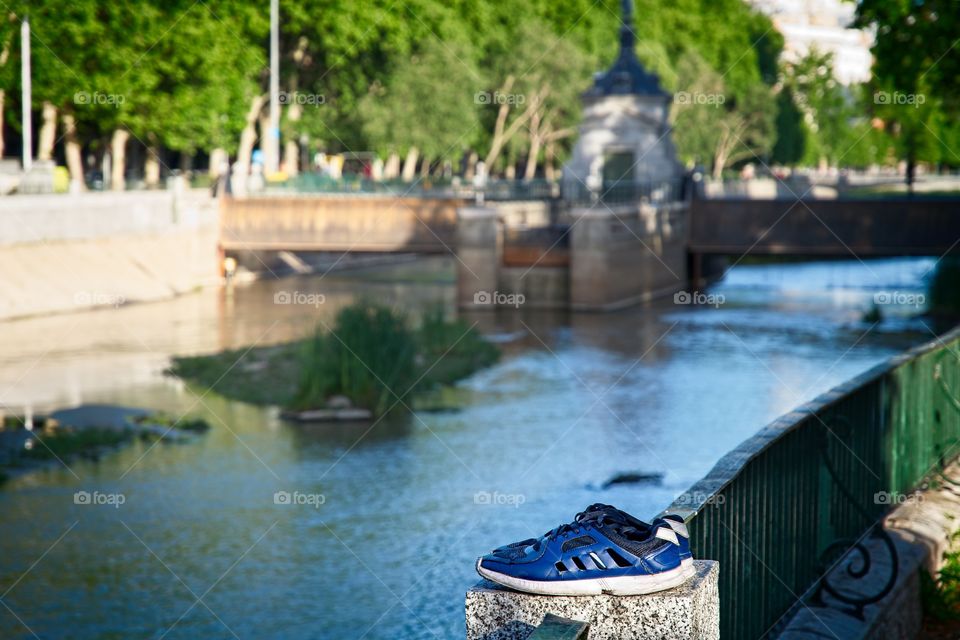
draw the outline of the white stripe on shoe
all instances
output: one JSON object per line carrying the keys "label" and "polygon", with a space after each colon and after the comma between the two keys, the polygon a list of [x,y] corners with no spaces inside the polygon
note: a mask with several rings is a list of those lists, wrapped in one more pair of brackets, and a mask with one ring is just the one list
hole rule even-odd
{"label": "white stripe on shoe", "polygon": [[686,538],[690,537],[688,529],[685,523],[676,521],[668,518],[663,519],[671,528],[675,533]]}
{"label": "white stripe on shoe", "polygon": [[682,563],[676,568],[655,574],[631,576],[619,576],[607,578],[579,579],[544,581],[521,579],[490,570],[482,566],[482,559],[478,559],[476,569],[481,576],[496,583],[519,591],[541,595],[574,596],[600,595],[605,594],[622,596],[647,594],[662,591],[681,585],[695,574],[691,559],[689,566]]}

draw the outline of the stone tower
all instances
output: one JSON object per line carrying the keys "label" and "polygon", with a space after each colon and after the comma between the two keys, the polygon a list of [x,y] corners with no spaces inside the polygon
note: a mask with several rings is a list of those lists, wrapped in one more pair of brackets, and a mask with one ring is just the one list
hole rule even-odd
{"label": "stone tower", "polygon": [[669,107],[673,97],[661,88],[657,76],[646,71],[635,55],[632,0],[622,0],[623,23],[620,29],[620,53],[609,70],[596,74],[592,87],[583,94],[584,113],[577,142],[563,175],[565,194],[582,195],[588,189],[603,192],[613,187],[662,182],[677,179],[682,175],[682,169],[677,161],[668,123]]}

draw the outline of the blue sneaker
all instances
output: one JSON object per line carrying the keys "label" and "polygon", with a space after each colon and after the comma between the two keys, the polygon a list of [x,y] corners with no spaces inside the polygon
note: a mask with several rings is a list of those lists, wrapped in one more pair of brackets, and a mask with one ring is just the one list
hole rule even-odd
{"label": "blue sneaker", "polygon": [[653,526],[667,525],[676,533],[679,543],[679,553],[681,560],[681,564],[686,567],[692,567],[693,563],[693,557],[691,552],[689,539],[690,537],[689,532],[681,516],[674,514],[669,514],[654,521]]}
{"label": "blue sneaker", "polygon": [[680,541],[672,526],[665,521],[654,525],[647,524],[611,506],[597,504],[578,514],[573,522],[559,526],[537,539],[529,539],[499,548],[477,560],[477,571],[483,578],[520,591],[548,595],[639,595],[668,589],[680,585],[693,575],[693,566],[682,564]]}

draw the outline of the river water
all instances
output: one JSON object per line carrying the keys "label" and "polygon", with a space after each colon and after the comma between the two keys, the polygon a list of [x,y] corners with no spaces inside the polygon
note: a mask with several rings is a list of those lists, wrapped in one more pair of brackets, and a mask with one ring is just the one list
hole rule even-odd
{"label": "river water", "polygon": [[[780,414],[908,347],[932,338],[909,294],[921,294],[934,260],[913,259],[736,266],[711,290],[716,305],[661,304],[610,314],[518,312],[466,316],[503,349],[502,362],[464,381],[452,395],[463,409],[368,425],[290,425],[279,420],[276,413],[195,390],[161,374],[170,356],[295,339],[357,297],[372,298],[413,310],[438,301],[453,307],[452,260],[431,258],[381,270],[284,279],[194,293],[171,301],[0,323],[0,403],[17,413],[101,401],[203,415],[214,428],[191,444],[133,445],[94,461],[74,461],[17,477],[0,489],[0,638],[452,638],[464,636],[463,593],[475,580],[474,557],[497,545],[542,533],[594,501],[610,502],[643,518],[651,517],[706,472],[723,454]],[[621,471],[662,474],[661,484],[600,486]],[[903,304],[884,306],[885,320],[872,328],[861,318],[878,293]],[[274,304],[278,292],[323,293],[320,305]],[[74,504],[77,490],[123,497],[121,505]]]}

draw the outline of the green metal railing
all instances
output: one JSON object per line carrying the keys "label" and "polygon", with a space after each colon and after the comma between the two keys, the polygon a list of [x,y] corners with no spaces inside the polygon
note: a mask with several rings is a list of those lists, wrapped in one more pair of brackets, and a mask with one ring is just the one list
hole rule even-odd
{"label": "green metal railing", "polygon": [[695,557],[720,561],[721,635],[725,638],[762,638],[778,625],[801,598],[811,597],[828,563],[872,531],[897,496],[906,495],[960,454],[960,328],[946,336],[896,357],[777,420],[722,459],[708,475],[675,501],[667,511],[684,515],[691,530],[691,542]]}

